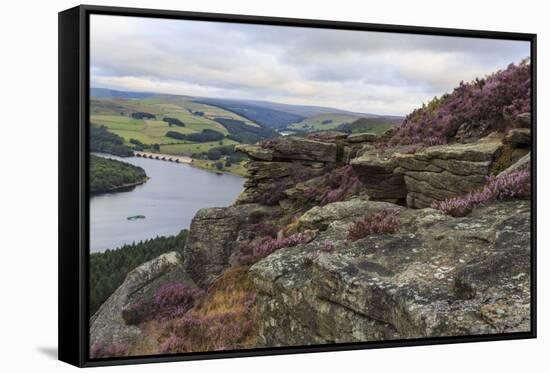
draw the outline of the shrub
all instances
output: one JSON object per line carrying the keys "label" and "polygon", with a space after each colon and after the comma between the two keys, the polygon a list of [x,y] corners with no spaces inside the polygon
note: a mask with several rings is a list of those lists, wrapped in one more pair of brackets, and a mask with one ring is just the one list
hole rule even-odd
{"label": "shrub", "polygon": [[234,311],[210,316],[199,316],[191,314],[187,314],[179,319],[175,324],[173,333],[160,344],[160,353],[172,353],[184,351],[196,351],[196,341],[201,341],[202,344],[207,343],[206,350],[223,350],[238,346],[254,327],[255,323],[255,318],[247,318],[245,311],[238,312]]}
{"label": "shrub", "polygon": [[154,315],[153,306],[152,302],[141,299],[140,300],[123,309],[121,313],[123,319],[126,325],[138,325],[143,322],[148,321],[152,319]]}
{"label": "shrub", "polygon": [[256,202],[265,205],[269,206],[276,205],[280,201],[286,197],[285,192],[287,188],[286,184],[283,182],[274,182],[271,186],[256,197]]}
{"label": "shrub", "polygon": [[372,234],[385,234],[398,232],[400,227],[400,219],[399,212],[394,209],[384,209],[382,211],[370,214],[352,224],[348,231],[348,241],[355,241]]}
{"label": "shrub", "polygon": [[362,184],[356,174],[351,165],[347,165],[331,171],[324,176],[319,184],[309,188],[304,191],[304,196],[309,200],[317,202],[322,206],[331,203],[344,200],[346,197],[359,194],[362,190]]}
{"label": "shrub", "polygon": [[286,247],[290,247],[307,242],[309,238],[307,235],[300,233],[283,238],[279,239],[274,239],[270,237],[265,240],[253,250],[253,255],[256,257],[264,257],[270,254],[279,249]]}
{"label": "shrub", "polygon": [[304,233],[298,233],[287,237],[278,239],[270,236],[266,236],[262,238],[254,244],[243,249],[241,251],[237,257],[237,263],[242,264],[252,264],[274,252],[282,248],[294,246],[311,241],[311,236]]}
{"label": "shrub", "polygon": [[205,294],[200,288],[191,288],[181,283],[175,282],[171,282],[165,284],[158,289],[152,299],[138,301],[123,310],[122,316],[126,324],[131,325],[137,325],[153,319],[164,320],[180,316],[186,313],[195,303],[199,299]]}
{"label": "shrub", "polygon": [[529,171],[522,170],[513,172],[505,176],[499,177],[492,176],[488,178],[486,183],[480,190],[469,193],[463,196],[455,197],[433,203],[432,208],[438,209],[444,213],[455,217],[459,217],[467,215],[478,205],[494,200],[499,200],[515,198],[524,198],[530,195],[531,184]]}
{"label": "shrub", "polygon": [[256,312],[255,307],[256,293],[253,285],[248,276],[248,266],[233,267],[225,272],[211,284],[206,295],[190,310],[184,315],[158,324],[159,334],[160,353],[170,353],[192,351],[206,351],[254,347],[256,343]]}
{"label": "shrub", "polygon": [[198,288],[191,288],[181,283],[175,282],[170,282],[160,287],[156,292],[154,298],[155,306],[159,309],[161,314],[170,316],[184,313],[194,305],[195,301],[203,295],[203,291]]}

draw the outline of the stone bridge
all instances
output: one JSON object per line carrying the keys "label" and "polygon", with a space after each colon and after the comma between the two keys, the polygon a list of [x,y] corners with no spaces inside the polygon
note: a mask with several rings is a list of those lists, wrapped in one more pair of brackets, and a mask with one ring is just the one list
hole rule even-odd
{"label": "stone bridge", "polygon": [[148,152],[138,151],[134,151],[134,156],[139,157],[159,160],[172,162],[179,163],[192,163],[193,160],[189,157],[183,156],[179,156],[167,154]]}

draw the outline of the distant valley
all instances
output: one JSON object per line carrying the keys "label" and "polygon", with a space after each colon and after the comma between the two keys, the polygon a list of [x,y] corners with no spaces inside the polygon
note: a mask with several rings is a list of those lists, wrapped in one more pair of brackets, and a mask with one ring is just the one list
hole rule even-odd
{"label": "distant valley", "polygon": [[242,162],[243,156],[234,152],[234,146],[241,143],[251,144],[289,133],[299,136],[321,131],[338,131],[350,133],[370,132],[379,135],[403,121],[402,117],[378,115],[369,113],[356,113],[339,109],[315,106],[292,105],[263,101],[208,98],[141,92],[120,91],[102,88],[91,88],[90,112],[92,150],[123,156],[131,155],[135,151],[148,151],[163,154],[193,157],[195,166],[220,172],[243,174]]}

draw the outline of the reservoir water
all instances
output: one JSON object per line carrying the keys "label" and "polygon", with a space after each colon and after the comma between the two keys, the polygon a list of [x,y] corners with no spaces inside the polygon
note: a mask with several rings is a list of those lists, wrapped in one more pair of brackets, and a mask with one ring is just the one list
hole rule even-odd
{"label": "reservoir water", "polygon": [[[243,189],[244,179],[235,175],[214,173],[183,164],[137,157],[123,158],[110,155],[96,154],[107,158],[116,159],[142,167],[150,178],[147,182],[128,191],[96,195],[90,197],[90,252],[99,252],[158,236],[173,235],[184,229],[188,229],[194,215],[199,209],[209,207],[224,207],[232,204]],[[144,219],[127,220],[129,216],[144,215]]]}

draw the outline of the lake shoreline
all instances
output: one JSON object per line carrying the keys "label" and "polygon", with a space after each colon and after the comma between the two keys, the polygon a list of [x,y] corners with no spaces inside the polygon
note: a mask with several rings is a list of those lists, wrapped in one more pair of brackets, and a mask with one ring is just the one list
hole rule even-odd
{"label": "lake shoreline", "polygon": [[103,194],[116,193],[128,191],[132,189],[137,186],[141,185],[148,181],[151,178],[147,175],[144,179],[131,183],[124,184],[105,190],[90,192],[90,196],[102,195]]}
{"label": "lake shoreline", "polygon": [[[202,163],[202,162],[195,160],[193,160],[193,162],[188,164],[192,167],[211,172],[211,173],[220,174],[225,174],[232,175],[245,178],[244,177],[246,176],[246,172],[242,172],[242,173],[237,172],[232,169],[220,169],[222,170],[214,169]],[[210,162],[216,162],[214,161],[207,161]]]}
{"label": "lake shoreline", "polygon": [[[204,208],[230,206],[243,190],[244,179],[239,176],[228,174],[221,175],[206,169],[194,167],[183,167],[174,161],[155,162],[156,159],[141,157],[117,157],[106,153],[96,155],[122,161],[143,168],[149,178],[100,193],[90,194],[90,252],[100,252],[159,236],[171,236],[184,229],[188,229],[197,211]],[[127,216],[144,215],[147,219],[128,220]]]}
{"label": "lake shoreline", "polygon": [[[205,165],[199,160],[194,159],[188,156],[177,155],[165,153],[143,152],[134,151],[134,156],[144,158],[168,162],[178,163],[187,165],[213,173],[218,174],[228,174],[243,177],[245,176],[245,172],[237,172],[232,169],[213,169]],[[208,161],[211,162],[216,162],[214,161]]]}

